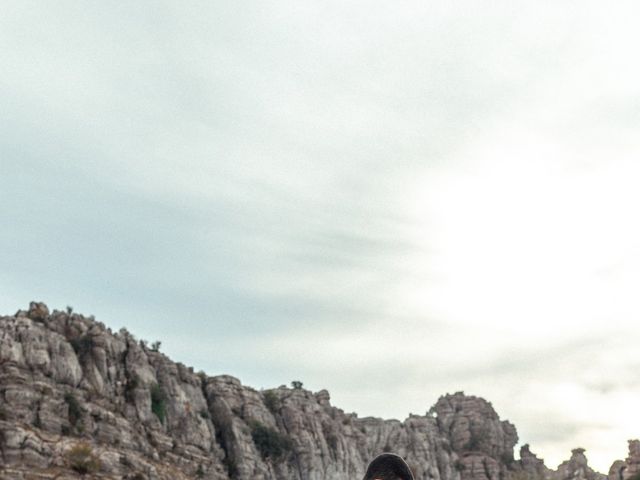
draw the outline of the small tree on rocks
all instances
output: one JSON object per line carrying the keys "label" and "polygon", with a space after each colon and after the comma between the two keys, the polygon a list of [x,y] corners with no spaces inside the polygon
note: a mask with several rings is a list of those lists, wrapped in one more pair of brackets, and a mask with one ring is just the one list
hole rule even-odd
{"label": "small tree on rocks", "polygon": [[101,467],[101,463],[98,457],[93,452],[91,446],[87,443],[78,443],[65,453],[65,458],[69,467],[81,475],[97,473]]}

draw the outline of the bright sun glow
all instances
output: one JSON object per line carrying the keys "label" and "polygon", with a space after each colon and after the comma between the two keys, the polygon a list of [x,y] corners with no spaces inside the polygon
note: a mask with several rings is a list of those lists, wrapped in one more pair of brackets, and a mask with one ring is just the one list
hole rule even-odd
{"label": "bright sun glow", "polygon": [[569,333],[577,326],[599,327],[604,321],[610,329],[612,322],[621,328],[634,326],[640,310],[633,286],[640,282],[640,224],[634,220],[640,200],[640,191],[635,183],[640,176],[640,165],[622,157],[580,165],[567,151],[538,143],[544,139],[518,137],[507,131],[508,144],[493,137],[483,144],[473,144],[466,153],[475,160],[466,164],[464,170],[427,178],[418,201],[419,211],[426,219],[423,241],[434,249],[423,266],[433,277],[428,294],[410,300],[416,304],[426,303],[450,321],[481,323],[519,330],[522,324],[536,325],[531,334],[551,335]]}
{"label": "bright sun glow", "polygon": [[[640,165],[625,151],[614,151],[604,159],[512,129],[504,128],[498,134],[470,144],[459,156],[460,169],[422,178],[413,201],[412,213],[423,220],[422,239],[428,250],[418,267],[427,283],[408,290],[406,300],[416,314],[429,311],[430,317],[456,323],[463,329],[480,327],[467,342],[458,341],[459,348],[477,353],[478,359],[489,359],[503,347],[525,352],[543,345],[590,340],[583,335],[619,335],[620,345],[585,346],[574,357],[575,368],[567,366],[561,352],[548,354],[546,371],[523,376],[529,384],[513,379],[514,403],[505,405],[506,414],[535,418],[535,405],[545,405],[544,410],[557,412],[553,420],[540,410],[540,422],[573,421],[585,427],[572,443],[589,448],[591,462],[605,472],[619,447],[602,448],[603,439],[634,435],[632,425],[640,425],[640,417],[629,404],[638,393],[631,383],[626,392],[617,392],[616,409],[606,408],[612,397],[604,395],[613,385],[594,385],[590,378],[625,377],[635,358],[630,339],[639,333],[640,306],[636,289],[640,282],[640,225],[635,219],[640,201]],[[535,450],[545,456],[550,466],[561,461],[570,447],[566,439],[549,438],[535,441]],[[519,429],[526,442],[537,435],[535,422]],[[498,390],[510,387],[486,384],[480,377],[476,383],[478,391]]]}

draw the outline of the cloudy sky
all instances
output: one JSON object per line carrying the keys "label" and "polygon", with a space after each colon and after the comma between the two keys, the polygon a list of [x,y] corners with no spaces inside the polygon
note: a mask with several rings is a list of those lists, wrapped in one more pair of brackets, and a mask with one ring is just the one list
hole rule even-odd
{"label": "cloudy sky", "polygon": [[0,19],[0,215],[0,310],[9,314],[36,298],[62,310],[67,304],[116,328],[125,326],[140,337],[162,341],[164,353],[211,374],[230,373],[258,389],[301,379],[310,390],[330,389],[334,404],[361,415],[403,418],[409,413],[424,413],[442,394],[461,390],[490,399],[500,414],[517,425],[521,440],[555,467],[574,447],[583,446],[593,465],[606,472],[612,460],[626,456],[626,439],[640,436],[640,321],[640,223],[640,65],[638,58],[640,6],[636,2],[540,1],[346,1],[86,2],[3,2]]}

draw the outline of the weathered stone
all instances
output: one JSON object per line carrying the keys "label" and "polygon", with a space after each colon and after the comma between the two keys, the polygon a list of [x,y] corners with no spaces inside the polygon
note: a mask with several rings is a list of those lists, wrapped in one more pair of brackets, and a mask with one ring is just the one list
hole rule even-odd
{"label": "weathered stone", "polygon": [[40,302],[36,302],[34,301],[30,303],[27,315],[29,319],[43,321],[49,316],[49,310],[45,303]]}
{"label": "weathered stone", "polygon": [[636,440],[629,440],[629,454],[625,461],[619,460],[615,461],[610,468],[608,476],[609,480],[627,480],[640,478],[640,440],[634,439]]}
{"label": "weathered stone", "polygon": [[[370,459],[384,451],[393,451],[404,457],[418,480],[602,480],[603,476],[588,468],[583,451],[575,450],[572,458],[553,473],[525,445],[520,452],[520,460],[515,460],[512,452],[518,438],[514,425],[501,420],[488,401],[461,393],[443,396],[426,415],[411,415],[404,421],[357,417],[331,405],[328,391],[312,392],[284,387],[263,391],[252,389],[231,376],[208,377],[172,360],[137,340],[124,329],[115,334],[102,323],[75,313],[56,311],[50,314],[45,304],[32,302],[28,311],[0,319],[0,479],[55,478],[77,478],[67,458],[67,452],[81,442],[87,442],[100,461],[100,478],[177,480],[197,478],[247,480],[352,480],[361,478]],[[627,480],[640,464],[640,445],[631,442],[629,459],[618,466],[623,475],[609,480]]]}
{"label": "weathered stone", "polygon": [[571,458],[560,465],[554,475],[554,480],[606,480],[606,476],[600,473],[596,472],[588,466],[588,462],[584,452],[586,451],[582,448],[577,448],[572,450]]}

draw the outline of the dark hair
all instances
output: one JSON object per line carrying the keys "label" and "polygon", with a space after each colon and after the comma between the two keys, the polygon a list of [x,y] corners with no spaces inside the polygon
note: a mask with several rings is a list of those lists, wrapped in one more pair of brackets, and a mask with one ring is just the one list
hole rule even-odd
{"label": "dark hair", "polygon": [[375,479],[386,480],[413,480],[414,477],[405,461],[399,455],[388,453],[383,453],[375,458],[369,465],[366,472],[363,480],[371,480]]}

